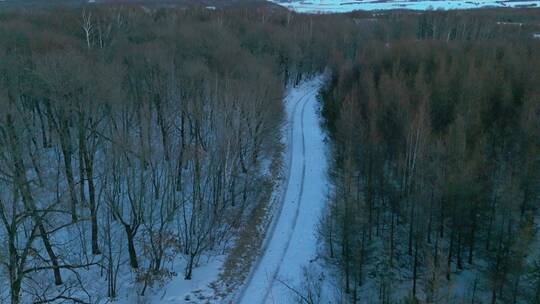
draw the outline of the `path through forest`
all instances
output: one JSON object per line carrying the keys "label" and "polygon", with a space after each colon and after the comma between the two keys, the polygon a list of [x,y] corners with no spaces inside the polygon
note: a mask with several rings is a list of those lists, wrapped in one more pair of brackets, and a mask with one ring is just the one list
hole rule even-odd
{"label": "path through forest", "polygon": [[303,82],[296,87],[289,90],[285,100],[288,118],[287,134],[288,148],[289,177],[284,192],[283,205],[274,225],[270,228],[268,239],[263,252],[252,273],[247,279],[245,288],[240,295],[240,303],[248,304],[267,303],[291,303],[293,299],[293,293],[286,285],[295,288],[300,288],[303,277],[303,267],[307,266],[316,257],[317,238],[316,234],[318,221],[324,205],[327,192],[326,171],[327,166],[323,133],[320,125],[319,112],[320,105],[317,101],[317,95],[324,78],[320,76]]}

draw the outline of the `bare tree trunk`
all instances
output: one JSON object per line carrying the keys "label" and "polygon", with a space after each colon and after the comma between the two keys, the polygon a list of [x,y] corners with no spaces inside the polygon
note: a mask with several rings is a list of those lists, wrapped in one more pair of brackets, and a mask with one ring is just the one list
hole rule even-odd
{"label": "bare tree trunk", "polygon": [[469,244],[468,264],[472,264],[473,262],[473,257],[475,244],[476,228],[477,224],[476,207],[471,211],[471,218],[472,216],[471,223],[472,221],[471,228]]}
{"label": "bare tree trunk", "polygon": [[133,230],[130,225],[124,225],[125,231],[126,231],[128,246],[128,251],[130,260],[130,264],[133,269],[137,269],[139,267],[138,262],[137,256],[134,244],[134,239],[136,231]]}
{"label": "bare tree trunk", "polygon": [[48,234],[44,227],[41,217],[37,214],[36,209],[37,209],[29,188],[29,184],[24,169],[24,165],[22,157],[22,151],[19,139],[16,135],[12,117],[9,113],[7,116],[7,127],[10,139],[10,144],[12,151],[12,155],[14,166],[14,177],[15,183],[21,194],[25,207],[31,215],[35,223],[38,227],[43,243],[51,261],[56,285],[62,285],[62,280],[57,257],[50,243]]}
{"label": "bare tree trunk", "polygon": [[71,139],[69,129],[69,123],[67,118],[63,117],[60,122],[59,128],[59,132],[61,147],[63,155],[66,178],[68,183],[70,198],[71,198],[70,205],[72,220],[74,223],[78,220],[76,208],[78,204],[76,195],[74,179],[73,175],[71,159],[72,159],[72,154]]}
{"label": "bare tree trunk", "polygon": [[447,269],[446,276],[447,280],[450,280],[451,271],[451,267],[452,255],[454,245],[454,224],[450,233],[450,242],[448,251],[447,262]]}
{"label": "bare tree trunk", "polygon": [[391,214],[391,220],[390,239],[390,250],[389,254],[390,266],[391,268],[393,265],[394,245],[394,231],[395,229],[394,224],[394,211],[392,211]]}
{"label": "bare tree trunk", "polygon": [[21,282],[19,279],[16,279],[15,281],[11,283],[11,288],[10,294],[11,300],[11,304],[19,304],[20,300],[20,296]]}
{"label": "bare tree trunk", "polygon": [[88,13],[84,10],[83,9],[82,20],[82,28],[85,34],[86,42],[88,50],[89,49],[91,49],[91,43],[90,39],[93,29],[92,14]]}
{"label": "bare tree trunk", "polygon": [[187,280],[191,280],[192,278],[192,274],[194,263],[195,258],[195,254],[191,253],[189,255],[188,263],[185,272],[185,276],[183,277]]}
{"label": "bare tree trunk", "polygon": [[457,268],[461,270],[462,268],[463,270],[461,249],[462,247],[462,235],[461,228],[460,231],[458,233],[457,253]]}
{"label": "bare tree trunk", "polygon": [[182,111],[181,115],[180,130],[180,141],[181,141],[179,154],[178,159],[178,170],[176,184],[176,190],[181,192],[182,188],[182,177],[184,166],[184,162],[185,140],[185,114],[183,110]]}
{"label": "bare tree trunk", "polygon": [[413,289],[412,293],[413,295],[413,299],[416,299],[417,280],[418,276],[417,277],[418,259],[418,237],[416,237],[415,240],[414,262],[413,267]]}
{"label": "bare tree trunk", "polygon": [[[84,116],[80,113],[79,132],[79,147],[81,156],[83,158],[79,161],[84,163],[84,172],[81,172],[81,176],[86,176],[87,186],[88,184],[88,190],[91,227],[91,232],[92,254],[97,255],[101,253],[99,248],[98,233],[97,210],[95,187],[93,173],[93,158],[88,150],[85,128],[84,123]],[[83,188],[81,184],[81,189]]]}
{"label": "bare tree trunk", "polygon": [[[411,202],[411,206],[409,228],[408,247],[408,253],[411,257],[412,254],[413,240],[414,228],[413,230],[415,212],[415,208],[416,204]],[[411,201],[408,197],[408,201],[410,202]]]}
{"label": "bare tree trunk", "polygon": [[163,112],[163,108],[159,94],[155,94],[157,95],[154,97],[154,101],[156,108],[157,118],[161,133],[164,156],[166,161],[169,161],[170,157],[168,134],[168,130],[165,124],[165,121]]}
{"label": "bare tree trunk", "polygon": [[43,242],[46,250],[51,260],[54,276],[56,285],[60,285],[62,284],[62,280],[59,267],[58,259],[50,243],[48,236],[48,235],[40,219],[38,226],[40,234],[42,237]]}
{"label": "bare tree trunk", "polygon": [[11,304],[17,304],[19,303],[21,284],[21,278],[19,272],[19,257],[17,249],[15,244],[16,240],[16,228],[12,224],[9,233],[8,241],[9,243],[9,260],[10,258],[8,269],[10,281],[10,290]]}

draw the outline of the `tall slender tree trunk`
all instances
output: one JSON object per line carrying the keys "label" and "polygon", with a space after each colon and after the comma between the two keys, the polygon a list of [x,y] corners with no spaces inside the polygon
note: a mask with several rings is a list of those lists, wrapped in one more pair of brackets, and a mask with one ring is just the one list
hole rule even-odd
{"label": "tall slender tree trunk", "polygon": [[98,233],[98,226],[97,215],[98,209],[96,199],[96,192],[94,183],[93,172],[93,163],[92,159],[94,158],[88,154],[88,150],[85,154],[85,165],[89,191],[89,203],[91,222],[91,227],[92,249],[92,253],[96,255],[101,253],[99,248]]}
{"label": "tall slender tree trunk", "polygon": [[394,229],[395,231],[394,222],[394,211],[392,211],[391,214],[390,241],[390,250],[389,254],[390,266],[391,268],[393,265],[394,245]]}
{"label": "tall slender tree trunk", "polygon": [[412,252],[413,240],[414,228],[413,230],[414,224],[415,208],[416,204],[415,203],[411,203],[411,206],[409,228],[408,248],[408,254],[412,256]]}
{"label": "tall slender tree trunk", "polygon": [[447,269],[446,276],[447,280],[450,280],[451,272],[451,268],[452,256],[454,244],[454,227],[452,227],[452,229],[450,233],[450,242],[448,251],[447,262]]}
{"label": "tall slender tree trunk", "polygon": [[487,230],[486,245],[486,250],[489,251],[490,247],[491,238],[492,230],[493,223],[495,215],[495,208],[497,199],[496,195],[492,200],[488,226]]}
{"label": "tall slender tree trunk", "polygon": [[[98,233],[97,211],[96,194],[93,173],[93,156],[91,156],[88,148],[85,129],[85,118],[83,114],[79,114],[80,119],[79,126],[79,147],[81,158],[80,162],[84,164],[84,172],[81,171],[81,181],[83,176],[86,176],[86,179],[88,187],[88,197],[90,213],[91,231],[91,240],[92,254],[97,255],[101,253],[99,248]],[[83,187],[81,184],[81,192],[83,191]]]}
{"label": "tall slender tree trunk", "polygon": [[170,160],[169,142],[168,137],[169,139],[168,130],[166,126],[163,112],[163,108],[161,100],[161,96],[157,93],[154,97],[154,101],[156,108],[157,118],[159,127],[161,132],[162,142],[165,160],[168,161]]}
{"label": "tall slender tree trunk", "polygon": [[61,120],[59,128],[59,132],[61,147],[63,155],[66,179],[67,179],[71,201],[70,202],[70,206],[72,221],[75,222],[78,220],[77,213],[76,209],[78,204],[76,195],[74,179],[73,175],[72,162],[72,151],[70,134],[69,129],[69,123],[66,117]]}
{"label": "tall slender tree trunk", "polygon": [[413,273],[413,292],[412,290],[413,295],[413,299],[416,299],[417,281],[418,274],[417,276],[418,260],[418,237],[416,237],[415,244],[414,256]]}
{"label": "tall slender tree trunk", "polygon": [[21,284],[21,277],[19,273],[19,266],[21,262],[19,256],[16,246],[16,241],[17,233],[13,224],[9,232],[8,242],[9,244],[9,263],[8,268],[10,283],[10,290],[11,304],[17,304],[19,303]]}

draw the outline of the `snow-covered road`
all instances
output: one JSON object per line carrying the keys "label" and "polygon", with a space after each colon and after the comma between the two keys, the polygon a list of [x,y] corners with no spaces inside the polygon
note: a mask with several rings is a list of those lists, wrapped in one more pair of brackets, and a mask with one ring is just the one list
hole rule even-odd
{"label": "snow-covered road", "polygon": [[324,136],[319,123],[319,104],[316,99],[323,80],[322,76],[304,82],[296,87],[289,90],[285,100],[288,115],[287,140],[289,144],[288,151],[289,176],[280,212],[273,228],[268,231],[270,235],[260,260],[256,264],[251,276],[247,279],[246,286],[240,296],[240,303],[246,304],[271,303],[294,303],[294,298],[292,293],[284,284],[296,288],[300,288],[303,278],[303,267],[308,265],[316,256],[317,240],[316,232],[318,223],[325,201],[327,191],[326,172],[327,165],[324,142]]}

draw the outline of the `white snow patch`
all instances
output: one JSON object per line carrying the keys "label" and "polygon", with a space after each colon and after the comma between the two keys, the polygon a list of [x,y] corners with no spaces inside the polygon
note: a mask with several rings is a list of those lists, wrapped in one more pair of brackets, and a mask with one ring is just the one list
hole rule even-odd
{"label": "white snow patch", "polygon": [[[203,257],[199,266],[193,268],[192,280],[185,280],[183,275],[185,264],[181,261],[177,260],[173,268],[177,275],[163,285],[165,286],[157,286],[149,291],[147,296],[143,298],[137,295],[138,288],[132,284],[130,286],[124,285],[123,291],[115,303],[119,304],[148,303],[156,304],[161,303],[182,303],[189,304],[215,303],[215,291],[211,286],[218,281],[226,256],[220,255],[221,256]],[[125,282],[132,282],[134,279],[126,279]]]}

